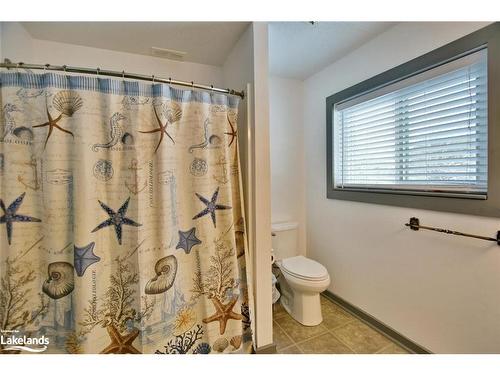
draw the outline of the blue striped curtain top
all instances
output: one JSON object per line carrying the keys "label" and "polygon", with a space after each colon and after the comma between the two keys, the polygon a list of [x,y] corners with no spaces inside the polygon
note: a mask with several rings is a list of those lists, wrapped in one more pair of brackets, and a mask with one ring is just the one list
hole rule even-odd
{"label": "blue striped curtain top", "polygon": [[180,102],[196,102],[220,105],[226,105],[232,108],[237,108],[239,101],[239,97],[235,96],[205,91],[187,90],[171,87],[170,85],[161,83],[149,83],[137,81],[129,81],[121,79],[101,78],[102,77],[79,75],[70,75],[50,73],[37,74],[33,73],[9,72],[2,72],[0,75],[0,87],[21,87],[27,89],[40,89],[53,87],[54,88],[92,91],[109,94],[124,95],[130,96],[159,97],[169,99]]}

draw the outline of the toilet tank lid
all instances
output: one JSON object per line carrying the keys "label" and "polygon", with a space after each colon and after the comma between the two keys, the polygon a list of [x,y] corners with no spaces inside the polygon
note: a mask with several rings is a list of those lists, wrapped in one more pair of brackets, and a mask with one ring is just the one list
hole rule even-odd
{"label": "toilet tank lid", "polygon": [[295,229],[298,227],[298,223],[296,222],[279,222],[275,223],[272,223],[272,230],[273,232],[277,232],[291,230]]}

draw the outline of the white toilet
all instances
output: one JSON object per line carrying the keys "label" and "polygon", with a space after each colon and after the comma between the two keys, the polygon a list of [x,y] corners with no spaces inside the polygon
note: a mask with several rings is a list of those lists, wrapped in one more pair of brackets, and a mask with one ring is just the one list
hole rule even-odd
{"label": "white toilet", "polygon": [[330,278],[328,272],[324,266],[313,260],[297,254],[298,252],[298,223],[292,222],[272,223],[274,257],[282,275],[277,279],[281,290],[281,294],[280,303],[289,314],[297,321],[306,326],[312,326],[320,324],[322,320],[320,297],[320,293],[327,289],[330,283]]}

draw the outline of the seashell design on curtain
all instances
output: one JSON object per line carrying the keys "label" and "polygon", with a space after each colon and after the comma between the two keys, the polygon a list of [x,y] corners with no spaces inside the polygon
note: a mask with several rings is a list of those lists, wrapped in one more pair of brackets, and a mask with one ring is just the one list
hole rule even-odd
{"label": "seashell design on curtain", "polygon": [[[0,162],[0,334],[4,338],[0,353],[20,353],[35,351],[50,353],[145,353],[174,354],[243,353],[252,351],[249,295],[246,274],[247,257],[236,127],[239,97],[173,88],[168,85],[64,74],[5,72],[0,74],[1,93]],[[27,343],[11,346],[6,341],[18,337],[48,338],[48,347]]]}

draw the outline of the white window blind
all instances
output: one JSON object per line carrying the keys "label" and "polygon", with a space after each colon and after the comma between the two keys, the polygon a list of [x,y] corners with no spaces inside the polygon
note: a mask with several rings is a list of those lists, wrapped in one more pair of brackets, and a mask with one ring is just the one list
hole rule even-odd
{"label": "white window blind", "polygon": [[487,111],[487,73],[486,48],[421,73],[337,104],[334,109],[334,183],[336,189],[399,190],[404,193],[429,192],[485,198],[487,193],[488,146]]}

